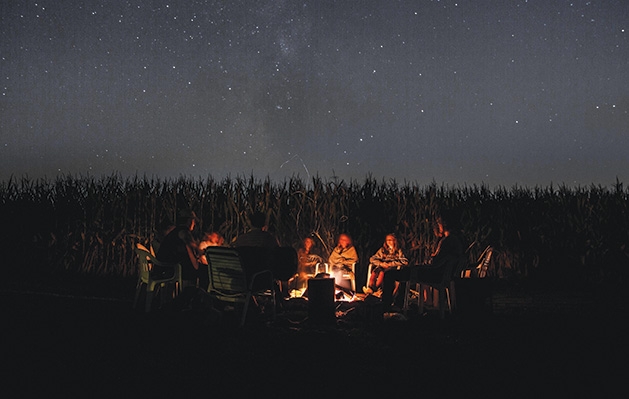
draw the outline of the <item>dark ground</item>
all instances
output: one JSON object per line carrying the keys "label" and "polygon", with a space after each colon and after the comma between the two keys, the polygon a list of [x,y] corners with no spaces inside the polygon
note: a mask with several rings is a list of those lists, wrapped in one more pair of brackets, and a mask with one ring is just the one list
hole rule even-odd
{"label": "dark ground", "polygon": [[215,396],[231,392],[228,397],[346,397],[406,394],[416,396],[441,392],[448,398],[462,394],[471,397],[539,397],[562,396],[625,397],[629,331],[625,312],[609,304],[576,300],[558,300],[556,296],[511,296],[496,294],[493,312],[458,313],[441,320],[433,311],[421,316],[412,308],[407,319],[396,316],[386,317],[380,322],[371,322],[350,311],[331,325],[310,323],[302,305],[288,304],[273,324],[257,320],[255,314],[245,328],[237,328],[229,312],[219,324],[203,306],[187,311],[164,310],[146,314],[132,310],[133,281],[112,291],[104,283],[90,290],[96,295],[87,295],[88,288],[56,290],[10,285],[0,293],[3,306],[2,387],[14,397],[169,397]]}

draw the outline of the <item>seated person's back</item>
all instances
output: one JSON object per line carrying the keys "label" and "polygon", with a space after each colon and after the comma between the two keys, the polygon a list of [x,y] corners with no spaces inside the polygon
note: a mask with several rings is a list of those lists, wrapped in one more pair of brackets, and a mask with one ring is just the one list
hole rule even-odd
{"label": "seated person's back", "polygon": [[196,280],[198,276],[198,267],[196,250],[197,244],[192,234],[192,230],[195,224],[195,217],[191,217],[183,223],[176,227],[169,233],[165,236],[160,245],[156,257],[159,260],[168,263],[179,263],[182,268],[182,276],[184,280]]}
{"label": "seated person's back", "polygon": [[277,239],[270,233],[266,229],[265,214],[257,212],[250,216],[252,228],[247,232],[238,236],[232,245],[235,247],[257,247],[274,248],[279,246]]}

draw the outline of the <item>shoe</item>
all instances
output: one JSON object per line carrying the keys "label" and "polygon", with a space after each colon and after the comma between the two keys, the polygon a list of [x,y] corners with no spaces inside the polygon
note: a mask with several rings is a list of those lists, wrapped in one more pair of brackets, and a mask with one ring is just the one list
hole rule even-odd
{"label": "shoe", "polygon": [[364,285],[362,289],[364,294],[368,295],[373,294],[373,290],[370,288],[366,286],[365,287]]}
{"label": "shoe", "polygon": [[373,295],[379,298],[383,297],[382,296],[382,290],[380,287],[377,291],[373,292]]}

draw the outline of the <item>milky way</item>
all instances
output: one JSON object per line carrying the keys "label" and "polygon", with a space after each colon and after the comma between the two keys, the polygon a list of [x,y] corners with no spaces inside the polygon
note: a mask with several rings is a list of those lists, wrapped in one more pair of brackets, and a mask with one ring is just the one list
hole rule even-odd
{"label": "milky way", "polygon": [[254,176],[279,180],[292,176],[352,179],[371,177],[423,183],[511,185],[604,184],[629,180],[629,1],[501,1],[311,1],[91,1],[3,1],[0,25],[0,179],[23,175],[52,178],[60,174],[179,176]]}

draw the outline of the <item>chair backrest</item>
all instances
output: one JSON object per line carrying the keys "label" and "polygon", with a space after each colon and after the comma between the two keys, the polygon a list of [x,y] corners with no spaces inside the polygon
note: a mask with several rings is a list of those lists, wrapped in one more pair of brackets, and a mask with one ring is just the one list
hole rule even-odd
{"label": "chair backrest", "polygon": [[153,257],[147,248],[141,244],[137,243],[136,246],[135,251],[138,256],[138,271],[140,276],[144,279],[148,278],[151,268],[152,261]]}
{"label": "chair backrest", "polygon": [[246,276],[238,253],[235,248],[212,246],[205,249],[205,253],[208,263],[209,281],[210,279],[209,291],[222,296],[233,297],[245,294],[248,289]]}
{"label": "chair backrest", "polygon": [[296,250],[291,247],[277,247],[271,251],[270,268],[273,272],[274,278],[282,281],[286,281],[293,277],[297,271],[298,265],[298,258]]}
{"label": "chair backrest", "polygon": [[270,270],[276,280],[286,281],[293,277],[297,271],[298,263],[297,251],[291,247],[277,247],[273,248],[246,246],[239,246],[234,249],[240,257],[241,265],[247,275],[251,275],[266,270]]}
{"label": "chair backrest", "polygon": [[243,269],[248,274],[253,275],[253,274],[261,271],[270,269],[270,263],[272,248],[248,246],[241,246],[233,248],[233,249],[239,257]]}

